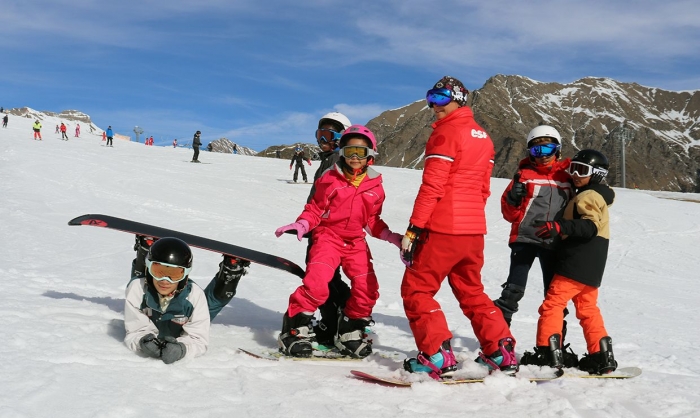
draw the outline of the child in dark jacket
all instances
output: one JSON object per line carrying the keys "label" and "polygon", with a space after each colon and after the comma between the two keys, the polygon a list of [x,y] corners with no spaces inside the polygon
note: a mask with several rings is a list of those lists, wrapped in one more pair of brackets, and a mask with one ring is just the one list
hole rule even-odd
{"label": "child in dark jacket", "polygon": [[[319,308],[320,316],[313,330],[320,349],[334,346],[334,338],[337,330],[339,316],[350,296],[350,287],[342,279],[339,266],[328,285],[329,294],[328,298]],[[314,175],[314,183],[328,170],[335,166],[339,160],[338,143],[344,131],[351,126],[350,120],[340,112],[330,112],[320,118],[315,135],[320,151],[320,164]],[[313,241],[309,238],[307,247],[306,260],[308,264]],[[314,184],[307,199],[307,203],[311,202],[316,191],[316,185]]]}
{"label": "child in dark jacket", "polygon": [[613,354],[612,341],[605,328],[600,310],[597,305],[598,293],[606,263],[610,236],[608,207],[614,202],[614,191],[602,182],[607,174],[609,166],[607,158],[597,150],[585,149],[574,155],[568,171],[571,175],[577,193],[565,209],[563,219],[556,221],[537,220],[533,224],[538,230],[536,235],[546,239],[552,238],[560,243],[558,249],[558,264],[544,301],[539,309],[540,316],[537,329],[535,353],[524,353],[520,364],[548,365],[557,368],[564,367],[560,330],[563,322],[564,308],[572,300],[586,340],[588,352],[579,362],[579,368],[593,374],[601,374],[613,372],[618,367]]}

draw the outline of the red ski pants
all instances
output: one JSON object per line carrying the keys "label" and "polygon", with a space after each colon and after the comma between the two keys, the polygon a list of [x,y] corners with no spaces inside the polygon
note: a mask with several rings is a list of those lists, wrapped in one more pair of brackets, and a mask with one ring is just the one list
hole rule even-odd
{"label": "red ski pants", "polygon": [[600,311],[597,305],[598,288],[586,285],[558,274],[555,274],[548,290],[544,301],[539,310],[540,317],[538,321],[536,346],[549,346],[548,338],[554,334],[561,334],[564,318],[563,311],[569,300],[573,301],[576,311],[576,315],[582,328],[587,345],[588,353],[595,353],[600,351],[599,340],[608,335]]}
{"label": "red ski pants", "polygon": [[352,319],[370,317],[379,295],[378,289],[379,285],[373,267],[370,250],[365,240],[361,239],[347,243],[331,232],[325,231],[314,234],[305,276],[303,282],[290,297],[289,302],[288,313],[291,318],[301,312],[315,312],[317,308],[325,302],[329,296],[328,284],[332,279],[339,264],[351,282],[350,297],[346,303],[344,311],[345,315]]}
{"label": "red ski pants", "polygon": [[424,242],[416,249],[413,265],[405,270],[401,290],[405,310],[418,350],[431,355],[438,351],[442,342],[452,338],[446,319],[440,305],[434,298],[446,277],[464,315],[470,320],[474,333],[480,344],[483,352],[489,355],[497,350],[499,340],[512,336],[501,312],[485,293],[481,278],[481,270],[484,263],[484,235],[452,235],[430,232]]}

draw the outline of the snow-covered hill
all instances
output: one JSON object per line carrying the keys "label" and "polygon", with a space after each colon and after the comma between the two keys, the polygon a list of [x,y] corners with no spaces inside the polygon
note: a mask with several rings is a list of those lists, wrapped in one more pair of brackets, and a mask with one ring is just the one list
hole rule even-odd
{"label": "snow-covered hill", "polygon": [[[67,220],[84,213],[104,213],[192,233],[279,255],[303,265],[306,244],[289,235],[275,239],[274,229],[295,219],[305,202],[310,186],[286,184],[291,175],[286,160],[203,152],[199,159],[212,164],[190,164],[191,150],[115,141],[114,148],[104,148],[98,134],[63,142],[49,129],[42,142],[31,140],[31,120],[11,117],[8,129],[0,129],[0,257],[2,336],[0,347],[0,417],[8,417],[314,417],[504,417],[687,417],[700,416],[700,367],[695,359],[700,340],[695,320],[699,315],[698,244],[700,240],[700,204],[672,199],[677,195],[665,194],[662,199],[643,191],[617,189],[617,199],[611,210],[612,237],[608,265],[599,300],[621,366],[642,366],[644,375],[628,381],[562,380],[541,384],[495,375],[482,384],[446,386],[427,381],[408,389],[382,387],[349,378],[349,369],[399,371],[401,364],[375,356],[360,362],[316,363],[256,360],[236,350],[274,348],[289,294],[300,284],[296,276],[256,265],[242,281],[237,295],[212,324],[210,351],[195,360],[169,365],[131,353],[123,344],[123,298],[133,252],[133,236],[116,231],[67,226]],[[415,355],[415,346],[403,311],[399,288],[403,270],[395,247],[369,237],[380,284],[380,298],[374,313],[375,348]],[[496,297],[507,274],[509,261],[507,242],[509,226],[500,216],[499,198],[508,181],[494,178],[487,208],[489,230],[483,276],[487,293]],[[421,171],[381,167],[387,195],[383,216],[393,230],[404,232],[420,181]],[[463,368],[472,368],[479,345],[446,284],[438,295],[455,336],[453,343]],[[519,354],[534,345],[536,319],[542,291],[541,275],[533,268],[527,293],[513,324]],[[196,249],[193,279],[204,287],[215,273],[220,255]],[[580,327],[571,319],[568,340],[580,355],[585,347]],[[683,198],[700,200],[699,195],[683,194]]]}

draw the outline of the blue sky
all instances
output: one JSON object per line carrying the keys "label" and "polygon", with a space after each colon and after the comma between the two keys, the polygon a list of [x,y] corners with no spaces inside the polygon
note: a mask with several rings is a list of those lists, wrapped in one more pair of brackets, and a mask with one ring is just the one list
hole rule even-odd
{"label": "blue sky", "polygon": [[0,8],[0,49],[2,56],[0,107],[26,107],[57,112],[71,108],[87,113],[102,129],[111,124],[117,133],[130,135],[137,124],[160,145],[176,139],[189,141],[196,130],[201,130],[204,143],[222,137],[259,151],[270,145],[312,141],[318,118],[328,111],[342,111],[355,123],[364,123],[385,111],[419,100],[442,75],[458,77],[471,90],[479,88],[494,74],[523,75],[539,81],[568,83],[587,76],[606,77],[674,91],[700,89],[700,1],[610,1],[425,1],[409,0],[367,1],[306,0],[302,2],[231,0],[106,1],[88,0],[6,0]]}

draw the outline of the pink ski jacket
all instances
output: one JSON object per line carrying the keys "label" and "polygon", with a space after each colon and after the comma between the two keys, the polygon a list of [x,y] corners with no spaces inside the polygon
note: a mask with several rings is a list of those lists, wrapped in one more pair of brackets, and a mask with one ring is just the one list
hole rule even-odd
{"label": "pink ski jacket", "polygon": [[316,190],[310,202],[306,204],[303,211],[297,220],[303,219],[307,221],[314,234],[327,232],[331,232],[345,241],[351,242],[360,239],[364,239],[366,230],[372,237],[378,237],[387,225],[380,217],[385,196],[381,175],[369,166],[365,177],[357,188],[346,179],[339,165],[334,165],[325,172],[314,184]]}

